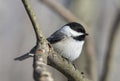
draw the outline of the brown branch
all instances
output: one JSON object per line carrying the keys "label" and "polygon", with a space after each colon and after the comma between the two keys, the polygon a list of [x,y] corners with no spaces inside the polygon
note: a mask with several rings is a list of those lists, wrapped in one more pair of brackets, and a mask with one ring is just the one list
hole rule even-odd
{"label": "brown branch", "polygon": [[114,58],[114,53],[113,55],[114,45],[116,40],[115,39],[117,35],[118,27],[119,29],[120,15],[120,8],[117,12],[115,19],[113,23],[112,28],[110,32],[110,35],[107,48],[106,53],[106,55],[103,69],[103,73],[100,79],[100,81],[109,81],[110,76],[112,73],[113,66],[114,62],[113,64]]}
{"label": "brown branch", "polygon": [[75,68],[72,63],[67,61],[67,60],[63,58],[58,54],[53,51],[53,53],[49,55],[48,59],[49,61],[49,63],[47,63],[51,66],[52,66],[61,72],[67,77],[69,81],[89,81],[86,77]]}
{"label": "brown branch", "polygon": [[35,15],[31,8],[30,4],[28,0],[22,0],[24,6],[28,14],[33,26],[36,36],[37,40],[36,51],[34,57],[33,67],[34,71],[34,80],[37,81],[53,81],[53,79],[50,72],[47,70],[46,66],[49,49],[48,47],[48,43],[42,34],[39,28],[40,28]]}
{"label": "brown branch", "polygon": [[[69,10],[65,8],[61,5],[53,0],[40,0],[43,2],[52,9],[60,15],[67,21],[70,22],[75,21],[79,22],[83,25],[87,28],[85,28],[89,34],[89,32],[90,32],[88,28],[89,27],[86,27],[87,26],[83,23],[85,22],[80,21],[77,17],[72,14]],[[87,55],[89,59],[88,58],[89,62],[89,66],[90,65],[89,69],[90,75],[92,80],[96,81],[96,71],[95,56],[95,51],[93,45],[93,43],[91,39],[92,39],[91,36],[87,38],[86,41],[86,47]]]}
{"label": "brown branch", "polygon": [[37,40],[37,44],[39,41],[45,41],[45,39],[42,35],[42,32],[40,31],[40,27],[36,17],[34,13],[31,9],[31,6],[27,4],[29,4],[28,0],[22,0],[23,3],[29,17],[33,26]]}

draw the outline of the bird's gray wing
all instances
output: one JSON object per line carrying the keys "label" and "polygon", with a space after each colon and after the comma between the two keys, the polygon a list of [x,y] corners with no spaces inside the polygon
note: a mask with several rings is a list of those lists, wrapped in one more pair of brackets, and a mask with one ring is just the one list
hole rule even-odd
{"label": "bird's gray wing", "polygon": [[58,42],[65,38],[67,36],[65,34],[59,31],[57,31],[54,33],[48,38],[46,39],[52,44],[57,43]]}

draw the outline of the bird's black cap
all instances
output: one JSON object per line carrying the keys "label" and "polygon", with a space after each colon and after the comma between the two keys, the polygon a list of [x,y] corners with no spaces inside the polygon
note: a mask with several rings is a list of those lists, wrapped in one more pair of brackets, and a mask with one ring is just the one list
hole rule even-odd
{"label": "bird's black cap", "polygon": [[71,22],[65,25],[66,26],[70,26],[70,28],[78,32],[85,33],[86,33],[85,29],[84,28],[81,24],[75,22]]}

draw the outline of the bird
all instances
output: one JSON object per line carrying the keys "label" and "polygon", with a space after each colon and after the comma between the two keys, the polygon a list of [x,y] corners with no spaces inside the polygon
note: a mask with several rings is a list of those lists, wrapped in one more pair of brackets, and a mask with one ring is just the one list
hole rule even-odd
{"label": "bird", "polygon": [[59,29],[54,33],[47,38],[48,42],[50,42],[50,43],[53,47],[54,51],[55,51],[63,57],[72,62],[73,61],[77,59],[80,55],[84,44],[85,42],[85,38],[88,34],[87,32],[86,34],[85,28],[80,24],[76,22],[71,22],[67,24],[66,24]]}
{"label": "bird", "polygon": [[[75,60],[80,56],[85,40],[85,38],[88,34],[87,32],[86,34],[85,28],[80,24],[76,22],[71,22],[67,24],[66,24],[59,29],[48,37],[47,40],[53,47],[54,51],[55,51],[59,54],[64,58],[71,62]],[[35,53],[35,50],[37,46],[36,46],[32,48],[31,51],[26,54],[16,58],[14,59],[17,60],[21,61],[29,57],[33,57],[35,55],[32,53]]]}

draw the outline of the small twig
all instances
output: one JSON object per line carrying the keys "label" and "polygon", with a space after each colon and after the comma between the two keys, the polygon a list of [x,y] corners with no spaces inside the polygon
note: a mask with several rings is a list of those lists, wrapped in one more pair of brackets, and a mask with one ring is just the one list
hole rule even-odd
{"label": "small twig", "polygon": [[28,0],[22,0],[24,6],[28,14],[33,26],[36,36],[37,40],[36,51],[35,52],[33,65],[34,71],[34,80],[37,81],[53,81],[53,79],[50,72],[49,73],[46,67],[47,60],[49,49],[48,43],[42,34],[40,30],[40,28],[35,15],[31,8],[30,4]]}
{"label": "small twig", "polygon": [[28,0],[22,0],[23,3],[29,17],[33,26],[37,40],[37,44],[39,41],[45,41],[45,39],[42,35],[42,32],[40,31],[40,27],[36,17],[34,13],[31,9],[31,6],[27,4],[29,4]]}
{"label": "small twig", "polygon": [[115,39],[117,35],[118,27],[119,29],[120,15],[120,10],[118,10],[114,21],[112,27],[111,32],[110,30],[110,35],[109,40],[107,45],[109,45],[107,47],[105,60],[103,69],[103,73],[100,79],[100,81],[109,81],[109,80],[113,67],[114,62],[113,64],[114,58],[114,54],[113,53],[114,47]]}

